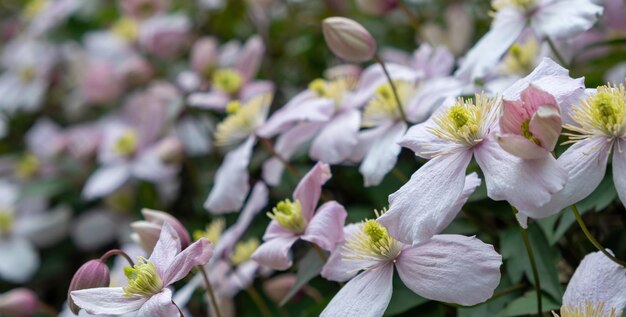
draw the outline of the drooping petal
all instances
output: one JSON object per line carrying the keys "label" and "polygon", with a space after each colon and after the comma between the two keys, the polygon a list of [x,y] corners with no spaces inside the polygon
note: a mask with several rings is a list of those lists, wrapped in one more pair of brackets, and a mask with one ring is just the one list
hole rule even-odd
{"label": "drooping petal", "polygon": [[379,317],[383,315],[390,301],[393,290],[392,282],[393,272],[393,265],[389,263],[376,269],[370,270],[363,272],[344,285],[338,293],[333,298],[320,315],[322,317],[348,316],[371,317]]}
{"label": "drooping petal", "polygon": [[[342,256],[344,243],[339,243],[332,252],[328,260],[325,264],[321,272],[321,276],[331,281],[344,282],[352,278],[362,270],[369,268],[376,268],[376,267],[384,264],[372,260],[362,259],[347,259]],[[352,224],[349,224],[343,228],[345,240],[354,239],[354,235],[361,232],[362,223],[356,223]]]}
{"label": "drooping petal", "polygon": [[626,140],[618,139],[615,146],[614,145],[612,166],[613,170],[613,178],[615,187],[622,204],[626,205]]}
{"label": "drooping petal", "polygon": [[364,177],[365,186],[375,186],[379,184],[387,173],[394,168],[401,148],[397,143],[404,134],[407,128],[405,122],[399,122],[389,127],[381,137],[374,142],[364,158],[359,170]]}
{"label": "drooping petal", "polygon": [[23,283],[28,281],[39,267],[40,263],[39,255],[37,251],[30,242],[22,238],[11,238],[9,239],[0,239],[0,254],[2,254],[2,260],[0,260],[0,279],[6,280],[16,283]]}
{"label": "drooping petal", "polygon": [[389,210],[377,220],[386,227],[390,235],[399,241],[410,245],[428,239],[443,229],[442,225],[451,214],[456,215],[460,209],[457,203],[462,197],[465,180],[465,171],[471,159],[471,153],[463,152],[455,154],[437,157],[429,161],[413,174],[410,180],[397,191],[389,196]]}
{"label": "drooping petal", "polygon": [[345,208],[340,204],[335,201],[330,201],[320,206],[315,214],[311,219],[304,233],[300,238],[303,240],[314,243],[323,249],[330,251],[334,249],[336,244],[344,241],[343,228],[347,214]]}
{"label": "drooping petal", "polygon": [[252,149],[255,143],[255,137],[250,136],[244,143],[237,148],[226,155],[221,166],[217,170],[214,180],[214,185],[207,199],[203,206],[212,213],[219,214],[236,211],[240,210],[247,195],[250,187],[249,182],[248,166],[252,155]]}
{"label": "drooping petal", "polygon": [[125,292],[121,287],[106,287],[100,288],[85,289],[71,292],[71,296],[76,304],[90,314],[109,314],[118,315],[139,310],[148,299],[148,298],[140,296],[124,296]]}
{"label": "drooping petal", "polygon": [[574,273],[566,289],[563,299],[563,307],[567,307],[576,308],[587,303],[596,305],[603,302],[605,310],[603,316],[609,316],[610,310],[615,308],[616,312],[616,316],[620,316],[626,305],[626,272],[626,268],[615,263],[599,251],[586,255]]}
{"label": "drooping petal", "polygon": [[500,280],[500,267],[502,263],[501,255],[496,252],[492,245],[486,244],[474,237],[469,237],[458,235],[436,235],[431,239],[413,247],[404,249],[396,261],[396,266],[400,277],[407,287],[419,295],[433,300],[464,305],[474,305],[485,301],[491,297]]}
{"label": "drooping petal", "polygon": [[105,166],[101,167],[90,176],[85,185],[82,192],[82,197],[87,200],[99,198],[108,195],[123,185],[128,180],[131,175],[131,167],[127,164],[119,164],[121,165]]}
{"label": "drooping petal", "polygon": [[559,166],[554,158],[550,155],[542,159],[526,160],[513,155],[503,150],[493,137],[489,135],[474,152],[476,160],[484,174],[489,198],[496,200],[506,200],[513,206],[520,210],[527,210],[539,208],[549,202],[553,195],[561,190],[567,181],[567,171]]}
{"label": "drooping petal", "polygon": [[166,317],[176,317],[180,316],[179,310],[172,301],[172,294],[169,289],[165,288],[163,291],[153,296],[147,301],[142,306],[137,313],[137,316],[143,316]]}
{"label": "drooping petal", "polygon": [[540,37],[548,37],[552,39],[563,39],[577,35],[591,28],[603,12],[603,8],[589,0],[556,0],[538,9],[531,19],[530,25]]}
{"label": "drooping petal", "polygon": [[499,145],[507,152],[513,155],[523,159],[541,159],[551,155],[550,152],[543,148],[532,142],[526,138],[518,134],[504,134],[500,135],[496,135],[496,139]]}
{"label": "drooping petal", "polygon": [[529,124],[529,130],[533,135],[533,136],[539,140],[542,147],[549,151],[553,150],[557,142],[561,132],[562,121],[560,111],[558,106],[543,105],[545,106],[540,106],[532,117]]}
{"label": "drooping petal", "polygon": [[309,154],[312,159],[331,164],[337,164],[345,161],[350,157],[353,148],[357,145],[358,139],[358,131],[360,127],[361,119],[361,113],[357,110],[347,110],[337,115],[330,121],[326,125],[320,132],[313,142],[310,149]]}
{"label": "drooping petal", "polygon": [[255,261],[262,265],[267,266],[276,270],[286,270],[293,264],[290,252],[291,247],[298,239],[298,237],[294,236],[292,237],[278,237],[265,242],[258,247],[251,257]]}
{"label": "drooping petal", "polygon": [[332,176],[329,164],[318,162],[300,181],[294,191],[293,196],[294,200],[299,200],[302,207],[302,213],[307,221],[311,219],[319,200],[321,193],[321,188]]}
{"label": "drooping petal", "polygon": [[557,163],[559,167],[568,172],[568,177],[567,182],[562,190],[554,195],[548,203],[539,208],[525,209],[520,209],[520,211],[534,218],[543,218],[558,213],[563,209],[582,200],[594,191],[604,177],[611,143],[609,143],[605,137],[594,137],[575,143],[569,148],[558,158]]}

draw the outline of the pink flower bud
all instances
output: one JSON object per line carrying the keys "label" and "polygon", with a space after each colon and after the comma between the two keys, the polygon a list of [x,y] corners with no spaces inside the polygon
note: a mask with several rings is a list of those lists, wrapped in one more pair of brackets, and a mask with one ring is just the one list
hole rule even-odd
{"label": "pink flower bud", "polygon": [[368,14],[377,15],[383,15],[396,8],[398,4],[398,0],[357,0],[356,3],[359,9]]}
{"label": "pink flower bud", "polygon": [[8,317],[26,317],[33,316],[38,309],[38,299],[36,294],[31,290],[24,288],[17,288],[0,295],[0,315]]}
{"label": "pink flower bud", "polygon": [[325,39],[328,46],[335,55],[347,61],[354,62],[362,62],[370,60],[374,57],[377,47],[376,42],[368,31],[361,25],[353,20],[341,17],[331,17],[324,20],[322,25]]}
{"label": "pink flower bud", "polygon": [[90,260],[84,264],[77,270],[72,279],[68,291],[68,305],[70,309],[74,314],[79,314],[80,308],[75,304],[70,295],[71,291],[102,287],[108,287],[110,283],[110,274],[107,265],[99,260]]}
{"label": "pink flower bud", "polygon": [[196,41],[192,49],[191,56],[191,66],[193,71],[206,77],[209,77],[211,70],[215,67],[217,63],[218,53],[218,43],[214,38],[210,37],[205,37]]}
{"label": "pink flower bud", "polygon": [[191,244],[191,237],[185,228],[179,220],[167,213],[160,211],[145,208],[141,210],[145,220],[143,221],[136,221],[130,224],[134,232],[131,237],[139,244],[142,246],[147,253],[151,253],[159,238],[161,229],[164,223],[169,223],[179,236],[182,249],[184,249]]}

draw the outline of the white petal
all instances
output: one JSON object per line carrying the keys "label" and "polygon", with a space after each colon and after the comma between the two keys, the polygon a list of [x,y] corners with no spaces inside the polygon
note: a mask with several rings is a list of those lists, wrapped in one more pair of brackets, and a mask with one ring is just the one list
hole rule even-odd
{"label": "white petal", "polygon": [[71,292],[71,296],[75,303],[90,314],[111,314],[118,315],[138,310],[146,302],[147,298],[140,296],[124,296],[124,290],[120,287],[105,287],[101,288],[94,288],[75,291]]}
{"label": "white petal", "polygon": [[111,193],[123,185],[128,180],[131,175],[130,170],[131,172],[130,166],[125,164],[120,165],[104,166],[93,173],[87,181],[83,189],[82,195],[84,199],[90,200],[105,196]]}
{"label": "white petal", "polygon": [[0,238],[0,254],[2,254],[2,260],[0,260],[0,278],[9,281],[16,283],[23,283],[29,280],[39,266],[40,262],[39,256],[37,251],[29,241],[21,238],[14,238],[6,239]]}
{"label": "white petal", "polygon": [[359,169],[360,172],[364,177],[365,186],[375,186],[379,184],[387,173],[394,168],[401,148],[397,143],[405,133],[406,129],[406,124],[403,122],[399,122],[389,127],[389,128],[379,139],[374,142],[365,157]]}

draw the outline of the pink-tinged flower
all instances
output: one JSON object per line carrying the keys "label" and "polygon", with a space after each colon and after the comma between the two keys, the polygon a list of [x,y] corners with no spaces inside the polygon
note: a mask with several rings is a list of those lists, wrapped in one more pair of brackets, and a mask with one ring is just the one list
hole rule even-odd
{"label": "pink-tinged flower", "polygon": [[575,317],[579,316],[592,317],[616,317],[621,316],[626,306],[626,294],[623,289],[626,289],[626,269],[610,260],[610,259],[600,252],[596,252],[587,255],[581,262],[570,281],[563,297],[563,303],[560,312],[560,317]]}
{"label": "pink-tinged flower", "polygon": [[178,219],[165,212],[144,208],[141,212],[145,219],[142,221],[135,221],[130,225],[134,232],[131,236],[132,239],[149,253],[153,250],[158,241],[163,227],[168,224],[173,228],[178,236],[183,249],[190,245],[191,239],[186,229]]}
{"label": "pink-tinged flower", "polygon": [[603,13],[603,8],[590,0],[493,0],[492,5],[496,10],[496,14],[490,30],[467,54],[459,69],[457,70],[456,75],[465,80],[471,80],[484,77],[518,38],[526,28],[530,28],[540,40],[548,38],[554,40],[565,39],[581,33],[591,28],[596,21],[598,16]]}
{"label": "pink-tinged flower", "polygon": [[500,269],[502,259],[492,246],[484,243],[476,238],[457,235],[436,235],[413,246],[403,244],[390,236],[386,228],[375,220],[366,220],[361,223],[348,225],[344,228],[345,242],[337,245],[322,271],[322,276],[330,280],[339,281],[349,281],[334,297],[320,316],[366,316],[377,317],[383,315],[391,299],[393,290],[392,282],[395,267],[403,283],[414,292],[427,299],[469,306],[483,302],[490,298],[500,281]]}
{"label": "pink-tinged flower", "polygon": [[189,33],[191,30],[191,25],[189,17],[181,14],[171,14],[167,15],[163,14],[152,17],[142,22],[139,27],[139,42],[142,48],[151,54],[163,59],[171,59],[177,57],[189,43]]}
{"label": "pink-tinged flower", "polygon": [[17,288],[0,295],[0,314],[7,317],[25,317],[34,316],[38,309],[39,304],[37,295],[31,290],[24,288]]}
{"label": "pink-tinged flower", "polygon": [[455,204],[468,188],[465,172],[472,158],[475,158],[485,177],[488,196],[495,200],[506,200],[520,211],[535,209],[549,202],[553,195],[562,189],[567,178],[566,172],[559,167],[555,159],[528,160],[512,155],[501,148],[496,139],[501,100],[477,94],[474,101],[469,99],[459,99],[454,102],[446,103],[428,120],[409,129],[400,144],[414,151],[417,155],[431,160],[413,174],[410,181],[389,197],[390,209],[379,220],[389,231],[392,236],[403,243],[414,244],[429,238],[433,233],[432,228],[445,219],[454,218],[462,205]]}
{"label": "pink-tinged flower", "polygon": [[626,145],[626,89],[623,84],[617,86],[601,86],[594,90],[588,91],[586,97],[572,107],[569,112],[570,120],[563,127],[571,132],[566,133],[570,140],[566,143],[574,143],[557,160],[559,166],[568,172],[568,181],[563,190],[555,194],[550,203],[531,211],[548,215],[554,214],[567,207],[580,201],[592,193],[604,177],[609,156],[613,150],[612,167],[615,187],[622,203],[626,202],[626,153],[624,149]]}
{"label": "pink-tinged flower", "polygon": [[0,185],[0,254],[2,254],[2,261],[0,261],[0,278],[15,283],[22,283],[28,281],[38,268],[40,263],[37,248],[49,246],[61,240],[67,232],[67,224],[71,215],[67,208],[59,207],[49,211],[45,210],[47,202],[41,198],[19,199],[20,189],[17,185],[1,180]]}
{"label": "pink-tinged flower", "polygon": [[324,37],[327,45],[333,53],[342,59],[351,62],[363,62],[371,60],[376,53],[377,47],[376,42],[372,36],[362,25],[355,21],[344,17],[332,17],[324,19],[322,23]]}
{"label": "pink-tinged flower", "polygon": [[172,300],[172,294],[168,286],[187,276],[193,267],[206,264],[211,256],[212,252],[212,245],[207,239],[200,239],[181,251],[181,243],[177,233],[170,225],[166,224],[161,232],[160,238],[148,260],[139,256],[137,265],[123,269],[128,280],[128,284],[124,287],[109,287],[88,289],[71,292],[71,296],[75,303],[90,314],[122,314],[138,310],[138,316],[151,316],[164,317],[177,316],[180,312]]}
{"label": "pink-tinged flower", "polygon": [[168,0],[119,0],[118,4],[124,15],[137,19],[146,19],[164,12],[166,11],[170,1]]}
{"label": "pink-tinged flower", "polygon": [[84,77],[80,84],[80,90],[82,95],[87,103],[100,104],[105,104],[115,101],[123,92],[124,84],[119,75],[110,64],[103,62],[95,62],[95,61],[88,64],[85,70]]}
{"label": "pink-tinged flower", "polygon": [[279,203],[268,216],[272,219],[263,237],[264,243],[253,253],[252,259],[273,269],[284,270],[290,267],[292,263],[290,252],[291,247],[296,241],[301,239],[315,244],[325,250],[333,250],[336,244],[344,240],[342,228],[347,214],[343,206],[335,201],[326,202],[316,209],[321,193],[321,187],[331,176],[330,167],[326,164],[318,162],[300,181],[293,194],[293,201],[287,199]]}
{"label": "pink-tinged flower", "polygon": [[272,82],[260,80],[254,80],[262,61],[265,50],[265,45],[259,36],[252,36],[243,45],[236,41],[227,42],[219,47],[216,39],[209,37],[198,39],[193,48],[191,58],[191,71],[183,72],[180,77],[182,88],[193,93],[189,95],[187,102],[192,106],[225,112],[229,102],[235,100],[247,100],[256,95],[273,92],[274,88]]}
{"label": "pink-tinged flower", "polygon": [[86,289],[101,287],[108,287],[110,283],[110,272],[105,262],[101,260],[90,260],[82,265],[76,272],[72,278],[68,291],[68,305],[70,309],[75,315],[81,310],[73,301],[70,295],[72,291]]}

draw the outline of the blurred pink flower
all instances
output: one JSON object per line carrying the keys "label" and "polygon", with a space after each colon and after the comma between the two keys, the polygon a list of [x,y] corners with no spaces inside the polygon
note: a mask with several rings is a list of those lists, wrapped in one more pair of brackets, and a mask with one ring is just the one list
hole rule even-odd
{"label": "blurred pink flower", "polygon": [[189,45],[190,38],[191,24],[189,17],[181,14],[165,14],[152,17],[142,22],[139,26],[139,43],[142,48],[151,54],[163,59],[171,59],[177,57],[182,53],[183,49]]}
{"label": "blurred pink flower", "polygon": [[31,290],[24,288],[16,288],[0,295],[0,314],[7,317],[27,317],[34,316],[39,307],[39,303],[37,295]]}

